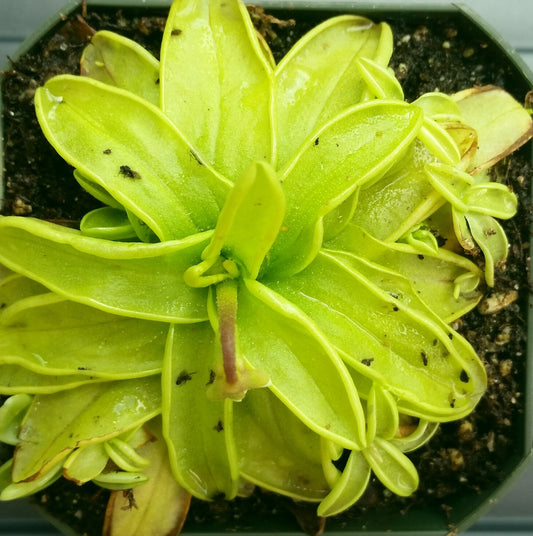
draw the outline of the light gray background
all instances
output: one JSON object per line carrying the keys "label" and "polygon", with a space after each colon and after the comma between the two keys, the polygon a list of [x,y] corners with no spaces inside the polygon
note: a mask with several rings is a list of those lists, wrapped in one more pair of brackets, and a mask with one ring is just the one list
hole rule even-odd
{"label": "light gray background", "polygon": [[[533,469],[531,465],[507,494],[493,507],[491,511],[468,532],[468,536],[533,536]],[[465,0],[462,2],[475,10],[509,42],[514,46],[533,71],[533,2],[529,0]],[[69,0],[0,0],[0,65],[4,65],[7,54],[12,54],[24,39],[37,27],[62,8]],[[22,502],[0,503],[0,535],[10,536],[16,534],[7,528],[16,520],[22,531],[15,532],[19,536],[42,535],[55,536],[59,534],[55,529],[42,520]],[[375,4],[405,4],[407,0],[377,0]],[[293,4],[311,3],[313,0],[293,0]],[[431,4],[430,0],[419,2],[415,1],[411,3]]]}

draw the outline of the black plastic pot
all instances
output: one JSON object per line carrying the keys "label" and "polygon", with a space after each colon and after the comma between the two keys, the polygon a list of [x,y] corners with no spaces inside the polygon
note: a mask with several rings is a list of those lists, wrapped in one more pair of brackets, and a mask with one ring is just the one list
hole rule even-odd
{"label": "black plastic pot", "polygon": [[[478,492],[468,491],[446,498],[445,502],[450,508],[451,516],[448,520],[440,506],[430,507],[409,506],[403,511],[384,511],[379,508],[370,508],[353,518],[340,517],[328,520],[327,533],[349,533],[355,535],[369,534],[373,536],[390,535],[444,536],[452,530],[463,531],[488,511],[497,499],[508,491],[531,457],[533,445],[533,351],[529,343],[527,353],[529,362],[522,380],[523,403],[524,413],[510,431],[515,447],[512,453],[503,461],[499,471],[509,476],[502,482],[497,482]],[[312,24],[334,15],[351,12],[367,16],[376,21],[392,21],[401,17],[413,27],[423,25],[432,20],[439,19],[472,33],[481,42],[487,43],[494,61],[508,64],[504,78],[504,87],[520,101],[533,86],[533,74],[506,42],[464,5],[435,3],[408,5],[400,7],[377,2],[319,1],[284,2],[280,0],[265,0],[261,4],[280,18],[292,18]],[[288,514],[281,513],[267,519],[248,514],[239,525],[246,526],[245,533],[295,533],[299,530]],[[117,7],[165,11],[171,0],[87,0],[88,9]],[[21,47],[13,57],[15,61],[60,23],[64,17],[80,9],[79,2],[71,0],[62,11],[36,31]],[[224,526],[204,524],[197,528],[189,521],[185,530],[197,533],[218,533],[224,531]],[[524,150],[531,160],[533,148],[531,142]],[[0,506],[6,513],[10,505]],[[530,320],[529,335],[533,334]]]}

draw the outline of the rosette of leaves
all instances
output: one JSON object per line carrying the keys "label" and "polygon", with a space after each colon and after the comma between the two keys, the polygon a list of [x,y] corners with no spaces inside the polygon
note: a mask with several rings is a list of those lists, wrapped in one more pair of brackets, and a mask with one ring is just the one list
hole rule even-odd
{"label": "rosette of leaves", "polygon": [[[111,32],[97,32],[83,54],[80,76],[58,75],[36,91],[35,108],[43,133],[74,170],[75,179],[103,205],[84,217],[78,231],[30,218],[0,218],[0,261],[6,268],[0,287],[0,393],[10,396],[0,410],[0,440],[15,445],[14,456],[0,470],[0,499],[8,500],[34,493],[62,476],[80,484],[90,481],[113,490],[104,533],[125,535],[149,526],[159,534],[169,534],[183,523],[191,495],[204,500],[250,494],[254,484],[296,499],[317,502],[321,517],[340,513],[360,498],[373,472],[394,494],[409,495],[418,487],[418,474],[405,453],[427,442],[439,424],[471,413],[487,386],[483,365],[470,344],[449,325],[474,307],[506,257],[507,239],[496,219],[513,217],[517,200],[504,184],[491,181],[488,168],[531,137],[531,117],[511,96],[495,87],[449,96],[434,92],[406,104],[400,84],[387,67],[393,49],[390,27],[356,16],[339,16],[322,23],[302,38],[277,66],[240,0],[177,1],[171,7],[158,61],[135,43]],[[484,254],[485,270],[466,257],[465,250]],[[121,491],[135,488],[127,498],[138,508],[124,509]]]}

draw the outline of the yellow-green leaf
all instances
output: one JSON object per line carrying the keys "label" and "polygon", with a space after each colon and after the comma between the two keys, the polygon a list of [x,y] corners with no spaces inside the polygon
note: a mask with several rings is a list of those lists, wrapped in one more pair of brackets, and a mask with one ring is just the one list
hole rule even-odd
{"label": "yellow-green leaf", "polygon": [[257,278],[264,258],[278,234],[283,220],[285,205],[285,201],[281,185],[274,170],[268,165],[260,162],[254,164],[236,184],[230,193],[220,215],[210,244],[202,254],[202,258],[207,260],[216,257],[221,254],[227,259],[233,260],[240,267],[244,268],[244,276],[253,279]]}
{"label": "yellow-green leaf", "polygon": [[161,240],[175,239],[213,228],[230,185],[228,181],[217,174],[201,160],[185,138],[158,108],[129,92],[85,77],[63,75],[52,78],[35,93],[36,113],[44,134],[57,151],[68,163],[77,168],[85,179],[102,187],[118,202],[145,222]]}
{"label": "yellow-green leaf", "polygon": [[530,114],[510,94],[495,86],[484,86],[465,90],[457,93],[453,97],[461,112],[464,122],[475,129],[478,135],[478,149],[469,167],[469,172],[474,175],[493,165],[528,141],[533,135],[533,122]]}
{"label": "yellow-green leaf", "polygon": [[289,275],[306,267],[315,256],[322,241],[322,217],[346,200],[358,188],[378,179],[399,159],[418,133],[423,117],[420,109],[401,102],[387,101],[373,101],[349,109],[327,124],[304,143],[296,156],[280,174],[286,199],[286,212],[282,230],[273,246],[271,253],[272,270],[284,275]]}
{"label": "yellow-green leaf", "polygon": [[320,501],[327,493],[329,488],[322,471],[320,437],[296,418],[294,414],[267,389],[257,389],[249,392],[242,402],[234,405],[234,422],[236,447],[239,460],[240,473],[247,480],[268,490],[285,495],[297,500]]}
{"label": "yellow-green leaf", "polygon": [[145,49],[136,42],[114,32],[104,30],[96,32],[92,37],[91,41],[84,50],[80,63],[82,75],[132,92],[155,105],[159,105],[159,62]]}
{"label": "yellow-green leaf", "polygon": [[41,283],[65,298],[109,312],[133,317],[164,321],[189,322],[203,321],[207,318],[205,289],[191,289],[183,279],[184,270],[200,260],[200,255],[211,237],[211,233],[203,233],[181,240],[152,244],[114,242],[84,236],[78,231],[31,218],[0,217],[0,261],[14,270]]}
{"label": "yellow-green leaf", "polygon": [[182,487],[194,496],[208,501],[222,492],[229,500],[236,495],[238,474],[232,427],[231,400],[213,401],[207,397],[207,386],[212,382],[216,363],[217,344],[210,323],[204,323],[187,326],[174,325],[170,329],[166,351],[162,383],[163,401],[163,432],[168,445],[169,456],[173,474]]}
{"label": "yellow-green leaf", "polygon": [[145,422],[161,412],[160,378],[156,377],[89,385],[78,388],[74,393],[67,391],[49,395],[36,395],[22,424],[19,434],[20,442],[14,457],[13,474],[13,481],[17,482],[28,479],[34,479],[46,473],[76,447],[101,442],[116,436]]}
{"label": "yellow-green leaf", "polygon": [[172,120],[205,160],[232,181],[236,181],[253,161],[272,162],[274,147],[272,121],[272,92],[273,78],[272,69],[260,45],[246,8],[242,2],[235,0],[220,1],[216,0],[185,0],[173,3],[166,26],[161,50],[161,105],[164,112]]}
{"label": "yellow-green leaf", "polygon": [[160,438],[145,445],[139,452],[150,461],[150,465],[143,472],[149,480],[127,493],[120,491],[113,491],[108,502],[102,536],[167,536],[179,534],[188,512],[191,497],[177,482],[171,472],[166,446],[163,440]]}
{"label": "yellow-green leaf", "polygon": [[375,24],[365,17],[344,15],[331,18],[318,25],[299,40],[279,64],[275,72],[277,86],[276,101],[278,152],[278,163],[281,167],[293,156],[308,137],[322,126],[344,110],[361,102],[365,92],[366,86],[356,66],[357,59],[363,57],[370,58],[384,66],[388,64],[392,51],[392,31],[386,23]]}
{"label": "yellow-green leaf", "polygon": [[360,448],[365,444],[364,417],[357,392],[343,363],[324,337],[300,310],[281,296],[260,283],[247,280],[240,290],[237,326],[240,348],[243,357],[252,368],[266,372],[271,380],[270,389],[294,414],[316,433],[348,448]]}

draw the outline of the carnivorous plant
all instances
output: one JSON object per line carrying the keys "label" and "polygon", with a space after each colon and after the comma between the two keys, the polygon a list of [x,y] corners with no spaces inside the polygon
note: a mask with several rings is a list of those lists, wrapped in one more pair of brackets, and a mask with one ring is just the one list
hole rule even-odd
{"label": "carnivorous plant", "polygon": [[[82,55],[81,76],[61,75],[51,79],[35,93],[35,108],[44,135],[73,169],[75,179],[103,205],[83,217],[78,230],[27,217],[0,218],[0,262],[6,269],[0,284],[0,393],[8,397],[0,410],[0,441],[15,445],[14,456],[0,468],[0,500],[32,495],[62,476],[79,484],[91,481],[111,491],[105,534],[128,534],[148,523],[159,534],[167,534],[183,523],[191,496],[204,500],[250,494],[254,485],[297,499],[316,502],[319,516],[332,516],[352,506],[364,492],[372,472],[393,492],[404,497],[415,491],[420,477],[406,453],[425,443],[441,423],[465,417],[475,408],[487,385],[483,364],[469,343],[449,325],[473,308],[506,260],[508,241],[498,221],[515,215],[517,199],[505,184],[491,180],[489,167],[532,137],[531,115],[499,87],[469,89],[453,95],[429,93],[408,104],[389,64],[393,41],[389,25],[350,15],[333,17],[308,32],[277,65],[240,0],[176,0],[171,7],[158,61],[136,43],[106,30],[96,33]],[[137,508],[123,509],[123,491],[131,489]]]}

